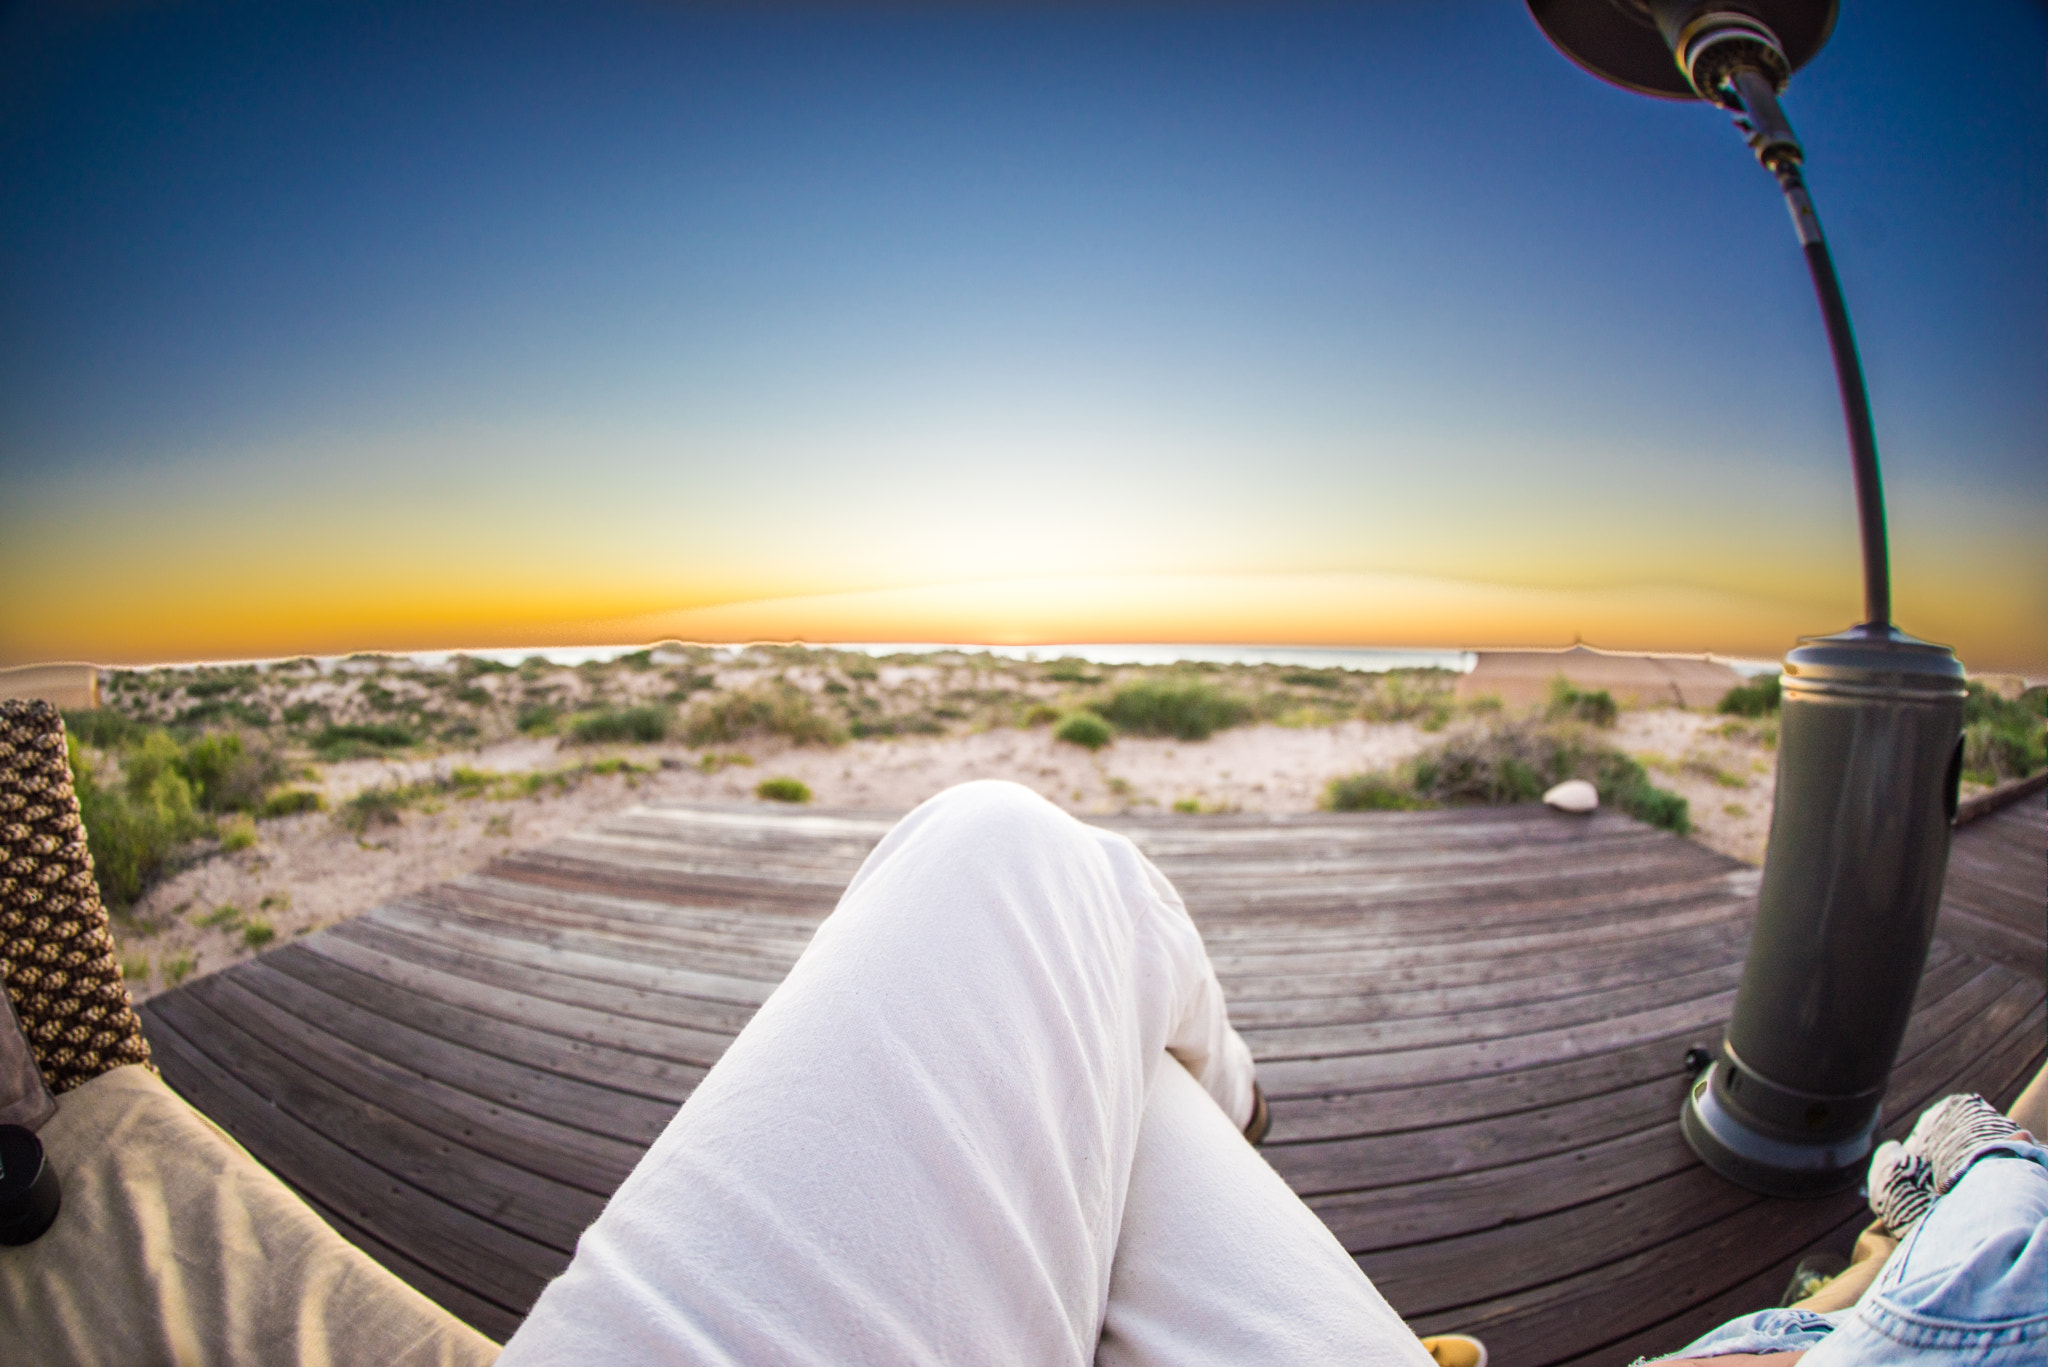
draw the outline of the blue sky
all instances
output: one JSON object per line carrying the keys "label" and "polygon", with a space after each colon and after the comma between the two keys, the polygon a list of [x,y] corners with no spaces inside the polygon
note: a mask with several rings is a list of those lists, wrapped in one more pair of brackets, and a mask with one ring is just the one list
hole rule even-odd
{"label": "blue sky", "polygon": [[[0,571],[52,607],[0,609],[0,655],[257,652],[329,645],[517,644],[671,609],[1038,576],[1406,574],[1582,594],[1666,586],[1757,603],[1754,641],[1701,625],[1698,644],[1775,652],[1794,618],[1829,631],[1855,612],[1854,537],[1834,381],[1803,266],[1775,190],[1716,111],[1610,90],[1552,52],[1519,3],[1013,5],[15,4],[0,24],[0,533]],[[1987,662],[2048,667],[2048,555],[2041,550],[2048,415],[2048,12],[2015,0],[1944,11],[1851,0],[1829,45],[1788,93],[1864,349],[1893,509],[1902,620]],[[71,591],[38,567],[64,538],[102,545],[98,574]]]}

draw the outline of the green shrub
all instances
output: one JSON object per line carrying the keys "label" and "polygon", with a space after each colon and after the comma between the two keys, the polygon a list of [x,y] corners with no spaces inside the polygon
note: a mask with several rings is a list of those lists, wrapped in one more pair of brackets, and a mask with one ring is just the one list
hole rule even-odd
{"label": "green shrub", "polygon": [[848,731],[853,738],[886,737],[910,735],[943,734],[944,724],[934,715],[918,713],[887,717],[867,717],[857,718],[849,724]]}
{"label": "green shrub", "polygon": [[621,709],[609,708],[581,715],[571,722],[570,739],[576,743],[634,742],[653,743],[666,739],[672,715],[667,707],[647,705]]}
{"label": "green shrub", "polygon": [[513,672],[513,667],[491,660],[465,655],[458,655],[452,662],[454,666],[456,678],[465,682],[479,675]]}
{"label": "green shrub", "polygon": [[1057,708],[1045,703],[1037,703],[1027,708],[1020,720],[1020,725],[1027,728],[1056,723],[1063,715]]}
{"label": "green shrub", "polygon": [[1064,657],[1045,665],[1041,676],[1049,681],[1072,684],[1094,684],[1102,681],[1103,675],[1091,671],[1088,663],[1075,657]]}
{"label": "green shrub", "polygon": [[256,815],[263,819],[272,819],[321,810],[325,803],[318,791],[297,788],[280,790],[267,795]]}
{"label": "green shrub", "polygon": [[329,761],[376,756],[415,744],[417,739],[411,731],[397,723],[375,723],[371,724],[331,724],[325,727],[311,744],[318,758]]}
{"label": "green shrub", "polygon": [[124,714],[107,708],[62,712],[64,724],[71,735],[96,748],[111,751],[139,740],[147,728]]}
{"label": "green shrub", "polygon": [[154,733],[147,757],[126,768],[124,785],[104,788],[73,739],[67,746],[74,785],[103,902],[116,914],[122,913],[165,872],[181,845],[204,832],[187,779],[176,770],[177,747],[166,734]]}
{"label": "green shrub", "polygon": [[164,963],[164,977],[168,986],[177,986],[196,969],[196,962],[190,954],[179,954]]}
{"label": "green shrub", "polygon": [[237,735],[217,733],[199,736],[184,747],[181,768],[192,785],[198,805],[205,810],[217,812],[252,812],[261,808],[267,790],[286,775],[283,763],[269,749],[250,750]]}
{"label": "green shrub", "polygon": [[1102,717],[1084,710],[1070,713],[1058,724],[1053,733],[1054,739],[1095,751],[1109,744],[1113,735],[1112,729]]}
{"label": "green shrub", "polygon": [[528,735],[550,734],[555,730],[560,711],[556,707],[546,704],[530,703],[520,707],[516,713],[515,724],[520,733]]}
{"label": "green shrub", "polygon": [[1612,727],[1618,719],[1618,706],[1608,690],[1580,691],[1561,674],[1552,680],[1546,715],[1550,720],[1573,720],[1604,728]]}
{"label": "green shrub", "polygon": [[1241,699],[1228,695],[1203,680],[1180,681],[1144,681],[1119,689],[1098,712],[1121,731],[1141,735],[1169,736],[1186,741],[1206,740],[1214,731],[1236,726],[1251,717],[1251,707]]}
{"label": "green shrub", "polygon": [[1777,712],[1781,704],[1781,676],[1776,673],[1757,676],[1728,690],[1717,704],[1717,712],[1721,714],[1754,718],[1760,718]]}
{"label": "green shrub", "polygon": [[1416,794],[1450,804],[1496,804],[1536,801],[1550,787],[1571,777],[1592,781],[1602,802],[1648,823],[1683,835],[1690,830],[1689,807],[1684,797],[1654,787],[1640,764],[1575,723],[1515,720],[1474,727],[1453,734],[1420,755],[1410,765]]}
{"label": "green shrub", "polygon": [[268,920],[259,917],[251,919],[242,929],[243,944],[252,949],[257,949],[273,940],[276,933],[274,927]]}
{"label": "green shrub", "polygon": [[1446,670],[1434,669],[1388,670],[1374,682],[1372,693],[1360,704],[1361,719],[1373,722],[1415,721],[1425,731],[1438,731],[1448,724],[1455,712],[1455,675]]}
{"label": "green shrub", "polygon": [[761,781],[755,786],[756,797],[766,800],[788,803],[808,803],[812,797],[812,791],[802,781],[789,777],[771,777]]}
{"label": "green shrub", "polygon": [[257,838],[254,819],[246,813],[236,813],[219,822],[218,833],[221,851],[230,853],[253,847]]}
{"label": "green shrub", "polygon": [[376,786],[362,790],[342,803],[335,815],[335,820],[346,829],[360,836],[373,826],[386,826],[398,824],[405,809],[415,803],[421,794],[411,787]]}
{"label": "green shrub", "polygon": [[846,736],[839,726],[816,709],[809,694],[789,682],[778,680],[703,700],[693,706],[684,725],[684,740],[693,747],[734,742],[748,735],[762,733],[784,736],[796,744],[838,745]]}
{"label": "green shrub", "polygon": [[1321,689],[1333,689],[1342,687],[1344,680],[1344,670],[1333,669],[1294,669],[1283,672],[1280,676],[1280,682],[1287,685],[1311,687]]}
{"label": "green shrub", "polygon": [[1438,805],[1418,797],[1396,777],[1379,773],[1367,773],[1333,778],[1326,787],[1318,804],[1323,810],[1344,812],[1388,810],[1410,810]]}
{"label": "green shrub", "polygon": [[2048,718],[2044,718],[2043,690],[2031,690],[2017,699],[2007,699],[1978,681],[1970,681],[1964,706],[1964,771],[1973,781],[1991,784],[2028,775],[2048,764]]}
{"label": "green shrub", "polygon": [[[673,670],[668,676],[675,685],[665,695],[666,701],[679,703],[687,700],[695,693],[716,688],[716,679],[714,675]],[[838,691],[845,691],[841,684]],[[828,684],[828,692],[833,687]]]}
{"label": "green shrub", "polygon": [[183,710],[173,720],[173,724],[181,728],[192,728],[223,723],[236,724],[253,728],[266,728],[272,724],[273,717],[269,710],[257,705],[233,699],[208,701]]}

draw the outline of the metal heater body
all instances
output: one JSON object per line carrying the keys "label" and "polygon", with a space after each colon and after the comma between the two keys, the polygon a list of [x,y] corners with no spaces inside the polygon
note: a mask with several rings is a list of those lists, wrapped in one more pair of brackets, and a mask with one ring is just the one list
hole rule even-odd
{"label": "metal heater body", "polygon": [[1963,673],[1951,652],[1892,632],[1882,636],[1855,631],[1803,643],[1786,658],[1774,811],[1754,933],[1721,1059],[1697,1080],[1680,1117],[1685,1137],[1708,1164],[1745,1187],[1778,1195],[1820,1195],[1855,1185],[1872,1150],[1882,1095],[1905,1031],[1941,899],[1960,771]]}
{"label": "metal heater body", "polygon": [[1613,84],[1660,97],[1706,100],[1732,113],[1748,147],[1779,182],[1810,270],[1836,367],[1848,433],[1863,560],[1865,622],[1841,635],[1805,640],[1785,660],[1775,805],[1753,939],[1721,1058],[1698,1076],[1681,1111],[1681,1128],[1692,1148],[1715,1171],[1747,1188],[1774,1195],[1824,1195],[1856,1184],[1873,1147],[1882,1096],[1906,1027],[1941,899],[1960,768],[1964,672],[1949,649],[1910,638],[1892,627],[1886,526],[1876,447],[1865,387],[1838,279],[1803,174],[1804,151],[1777,98],[1792,74],[1816,54],[1834,28],[1837,0],[1528,0],[1539,27],[1572,61]]}

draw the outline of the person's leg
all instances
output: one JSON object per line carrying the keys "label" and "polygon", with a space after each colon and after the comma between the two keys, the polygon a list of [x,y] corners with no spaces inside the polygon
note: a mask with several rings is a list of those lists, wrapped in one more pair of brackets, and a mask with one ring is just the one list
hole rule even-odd
{"label": "person's leg", "polygon": [[2048,1151],[2023,1136],[1973,1161],[1905,1238],[1850,1317],[1808,1355],[1807,1367],[1902,1361],[1914,1357],[2006,1367],[2037,1364],[2048,1354]]}
{"label": "person's leg", "polygon": [[1144,1111],[1096,1361],[1099,1367],[1200,1367],[1258,1363],[1263,1367],[1340,1362],[1358,1367],[1429,1367],[1431,1358],[1334,1237],[1181,1068],[1160,1069]]}
{"label": "person's leg", "polygon": [[[1898,1237],[1879,1220],[1861,1232],[1852,1251],[1849,1268],[1794,1304],[1795,1308],[1827,1313],[1855,1305],[1880,1275],[1899,1243]],[[2038,1142],[2048,1142],[2048,1065],[2037,1072],[2005,1114]]]}
{"label": "person's leg", "polygon": [[872,854],[794,968],[615,1195],[505,1351],[503,1367],[532,1362],[1089,1362],[1103,1323],[1142,1123],[1156,1077],[1182,1060],[1214,1100],[1214,1124],[1228,1134],[1251,1116],[1251,1058],[1231,1028],[1198,934],[1171,888],[1126,839],[1082,825],[1016,785],[980,783],[949,791],[906,818]]}

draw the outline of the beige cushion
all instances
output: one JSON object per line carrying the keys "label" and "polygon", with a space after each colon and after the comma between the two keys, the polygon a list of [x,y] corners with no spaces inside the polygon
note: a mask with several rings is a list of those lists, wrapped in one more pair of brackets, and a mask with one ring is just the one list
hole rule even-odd
{"label": "beige cushion", "polygon": [[143,1066],[123,1066],[70,1090],[38,1135],[63,1184],[63,1205],[54,1227],[33,1245],[0,1249],[0,1355],[10,1362],[147,1367],[151,1364],[262,1364],[269,1367],[480,1367],[496,1358],[498,1348],[345,1241],[283,1184]]}

